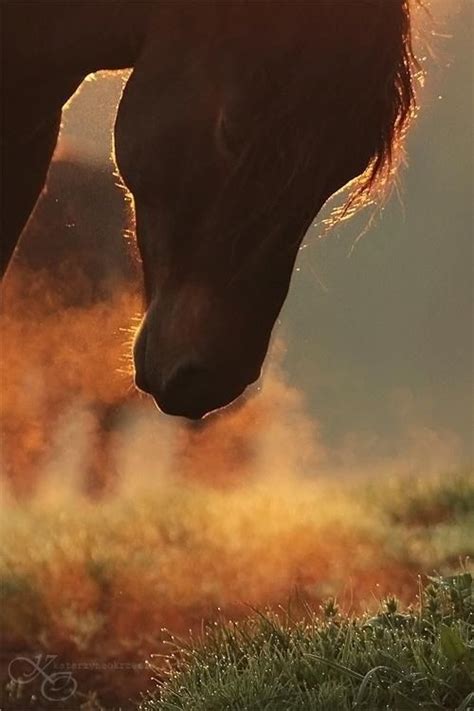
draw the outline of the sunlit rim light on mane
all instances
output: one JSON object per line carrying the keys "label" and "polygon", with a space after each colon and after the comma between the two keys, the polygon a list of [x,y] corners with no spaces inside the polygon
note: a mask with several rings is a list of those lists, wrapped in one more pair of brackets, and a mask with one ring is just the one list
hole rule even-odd
{"label": "sunlit rim light on mane", "polygon": [[[361,209],[381,200],[387,196],[398,168],[405,158],[405,137],[410,126],[418,111],[415,89],[415,79],[421,86],[423,82],[423,73],[413,50],[412,21],[412,7],[427,9],[421,0],[403,0],[400,16],[399,40],[396,59],[392,61],[394,69],[388,76],[384,89],[385,112],[379,135],[375,154],[364,172],[350,183],[348,196],[344,203],[335,207],[323,223],[328,230],[337,223],[351,218]],[[344,186],[339,192],[345,193],[348,186]]]}
{"label": "sunlit rim light on mane", "polygon": [[[327,227],[331,227],[336,223],[350,218],[362,208],[385,196],[397,170],[404,157],[404,142],[409,127],[418,110],[414,85],[416,79],[421,86],[423,82],[423,74],[413,49],[412,22],[412,7],[427,9],[421,0],[403,0],[398,31],[399,40],[396,57],[393,62],[393,71],[388,77],[384,88],[385,118],[382,124],[375,154],[364,173],[351,182],[349,194],[343,205],[335,207],[324,223]],[[380,62],[387,60],[381,57]],[[341,189],[346,191],[347,186]]]}

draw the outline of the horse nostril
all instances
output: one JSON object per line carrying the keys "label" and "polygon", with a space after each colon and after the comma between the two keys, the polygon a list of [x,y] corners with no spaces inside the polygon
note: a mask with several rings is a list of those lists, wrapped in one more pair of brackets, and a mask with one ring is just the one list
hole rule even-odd
{"label": "horse nostril", "polygon": [[201,386],[205,382],[209,382],[212,378],[211,373],[205,368],[193,363],[179,366],[169,380],[166,386],[166,392],[170,391],[174,394],[184,394],[191,389]]}
{"label": "horse nostril", "polygon": [[155,398],[160,409],[168,414],[186,417],[192,419],[200,419],[209,412],[227,404],[237,397],[243,391],[243,387],[236,388],[232,382],[227,382],[217,378],[217,374],[207,368],[196,363],[187,363],[180,366],[174,371],[165,384],[161,391],[160,396]]}

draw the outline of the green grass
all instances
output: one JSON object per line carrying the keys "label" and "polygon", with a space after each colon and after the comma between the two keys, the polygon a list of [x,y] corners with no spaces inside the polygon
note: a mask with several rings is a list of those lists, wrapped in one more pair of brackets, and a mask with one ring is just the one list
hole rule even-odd
{"label": "green grass", "polygon": [[293,622],[270,613],[259,614],[240,624],[218,623],[206,629],[201,640],[177,644],[170,656],[167,678],[140,704],[140,711],[245,711],[286,711],[290,710],[333,711],[355,709],[374,711],[378,709],[454,709],[464,711],[474,707],[473,582],[469,572],[452,577],[432,579],[422,592],[416,605],[401,612],[394,598],[386,600],[379,615],[351,619],[340,614],[333,602],[329,602],[318,616],[310,612],[307,622]]}
{"label": "green grass", "polygon": [[392,522],[398,525],[413,526],[431,526],[468,515],[472,515],[474,511],[474,482],[473,473],[469,471],[425,477],[394,477],[384,483],[381,488],[380,482],[371,482],[367,489],[367,494],[372,496]]}
{"label": "green grass", "polygon": [[[3,677],[0,663],[0,687],[4,686],[8,661],[18,653],[58,655],[58,660],[141,663],[153,652],[165,652],[163,627],[178,635],[200,631],[203,619],[211,623],[221,616],[238,621],[249,616],[250,609],[285,608],[292,598],[292,617],[302,620],[306,608],[317,610],[325,598],[336,597],[342,614],[376,614],[378,600],[395,593],[405,606],[414,601],[418,590],[417,575],[454,575],[474,556],[474,477],[470,471],[462,475],[343,481],[315,478],[249,482],[225,489],[197,483],[129,480],[107,497],[96,501],[85,498],[64,478],[44,486],[37,496],[24,500],[5,500],[0,515],[0,531],[4,544],[0,562],[0,621],[4,650]],[[79,708],[85,696],[96,693],[99,709],[133,708],[151,682],[148,671],[112,671],[104,670],[77,673],[81,694],[70,708]],[[327,709],[338,708],[327,694],[341,694],[340,680],[325,676],[321,688],[310,693],[326,695]],[[357,645],[356,626],[337,615],[333,622],[352,645]],[[257,622],[239,622],[234,633],[264,635]],[[7,689],[8,708],[25,709],[25,697],[36,690],[25,685],[23,697],[14,701]],[[364,666],[347,666],[365,677]],[[381,672],[373,672],[369,689],[378,680]],[[228,692],[239,680],[227,678]],[[319,675],[319,666],[313,659],[309,666]]]}

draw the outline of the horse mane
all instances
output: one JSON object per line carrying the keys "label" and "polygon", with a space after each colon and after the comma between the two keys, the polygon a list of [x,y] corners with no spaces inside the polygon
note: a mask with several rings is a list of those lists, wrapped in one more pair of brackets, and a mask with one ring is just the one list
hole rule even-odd
{"label": "horse mane", "polygon": [[397,10],[390,18],[393,22],[393,30],[394,44],[385,43],[386,55],[380,58],[380,62],[391,67],[386,76],[386,82],[379,88],[382,106],[381,119],[373,157],[365,171],[351,183],[351,187],[348,197],[343,205],[334,209],[328,223],[329,225],[352,216],[360,209],[383,197],[391,183],[401,161],[404,157],[404,144],[408,129],[417,112],[417,104],[414,83],[420,69],[413,50],[411,7],[412,2],[422,5],[420,0],[403,0],[387,3],[382,0],[371,0],[374,4],[378,1]]}
{"label": "horse mane", "polygon": [[[278,220],[268,232],[268,218],[290,204],[293,213],[301,215],[302,232],[294,237],[299,242],[327,198],[349,187],[349,193],[343,204],[335,208],[325,224],[330,227],[380,198],[386,191],[403,156],[404,140],[409,126],[416,113],[415,78],[418,68],[412,45],[411,9],[413,4],[422,4],[422,0],[335,0],[276,2],[266,0],[256,4],[243,0],[234,6],[234,15],[226,13],[237,35],[236,46],[248,47],[249,62],[243,54],[237,70],[246,75],[246,86],[251,94],[248,116],[239,116],[238,105],[234,125],[243,124],[242,134],[247,130],[247,139],[232,167],[212,210],[202,227],[203,235],[221,231],[236,241],[252,227],[254,232],[267,235],[258,242],[261,249],[280,227]],[[258,210],[241,215],[235,198],[251,181],[255,190],[262,188]],[[252,62],[252,40],[258,48],[259,66]],[[260,160],[265,147],[271,159]],[[347,177],[342,188],[341,175],[347,168]],[[321,175],[329,179],[329,186],[321,184]],[[327,173],[320,169],[321,161],[326,161]],[[226,226],[219,223],[224,213],[227,220]],[[268,178],[274,175],[274,191]],[[339,174],[330,176],[336,166]],[[276,45],[283,49],[273,52]]]}

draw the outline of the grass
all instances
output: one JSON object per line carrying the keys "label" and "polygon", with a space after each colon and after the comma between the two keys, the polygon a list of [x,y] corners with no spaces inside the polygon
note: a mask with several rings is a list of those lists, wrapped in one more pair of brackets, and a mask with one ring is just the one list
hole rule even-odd
{"label": "grass", "polygon": [[178,643],[176,651],[168,657],[170,668],[167,677],[140,706],[140,711],[288,711],[320,711],[394,709],[454,709],[464,711],[474,706],[474,607],[472,575],[466,573],[448,578],[435,578],[422,592],[417,605],[401,613],[395,598],[388,599],[378,616],[354,619],[341,615],[333,602],[327,603],[318,617],[312,612],[306,622],[283,621],[273,613],[259,614],[240,624],[218,624],[207,628],[202,639],[189,643]]}
{"label": "grass", "polygon": [[[77,674],[82,701],[91,693],[97,693],[97,708],[132,708],[149,685],[150,671],[138,668],[150,654],[167,652],[165,628],[177,635],[198,634],[202,625],[223,618],[243,621],[252,609],[287,607],[289,599],[295,618],[303,618],[329,597],[337,597],[342,614],[374,614],[379,600],[392,593],[406,606],[415,600],[419,584],[418,574],[451,574],[459,570],[460,561],[473,554],[474,531],[474,478],[469,472],[455,476],[383,481],[378,484],[316,479],[253,481],[226,489],[184,481],[173,483],[157,479],[122,483],[122,487],[103,499],[91,500],[57,480],[30,499],[6,501],[1,518],[3,550],[0,566],[2,639],[6,663],[18,652],[56,654],[61,661],[92,662],[95,668]],[[320,641],[335,635],[343,645],[332,661],[344,664],[347,644],[361,662],[346,664],[353,689],[359,689],[370,668],[387,665],[376,653],[378,629],[362,628],[336,615],[314,648],[306,634],[311,627],[296,626],[294,632],[279,630],[289,644],[300,638],[315,655],[321,653]],[[274,635],[267,635],[272,616],[216,633],[215,643],[243,645],[245,634],[273,654]],[[324,668],[326,695],[342,693],[335,670],[315,659],[302,674],[314,679]],[[238,663],[215,668],[208,688],[220,689],[216,671],[230,694],[239,680],[230,668],[245,664],[246,654]],[[290,688],[293,682],[277,669],[289,665],[287,657],[276,655],[270,674]],[[371,638],[373,658],[365,671],[360,654]],[[248,661],[257,666],[260,680],[264,661],[255,647]],[[126,663],[128,671],[107,669],[108,663]],[[383,671],[374,673],[364,685],[373,694],[373,682]],[[452,624],[465,640],[465,621]],[[25,708],[24,697],[15,705],[11,698],[6,708]],[[250,667],[243,680],[253,694]],[[386,642],[383,636],[378,647],[385,650]],[[394,632],[393,645],[402,644]]]}

